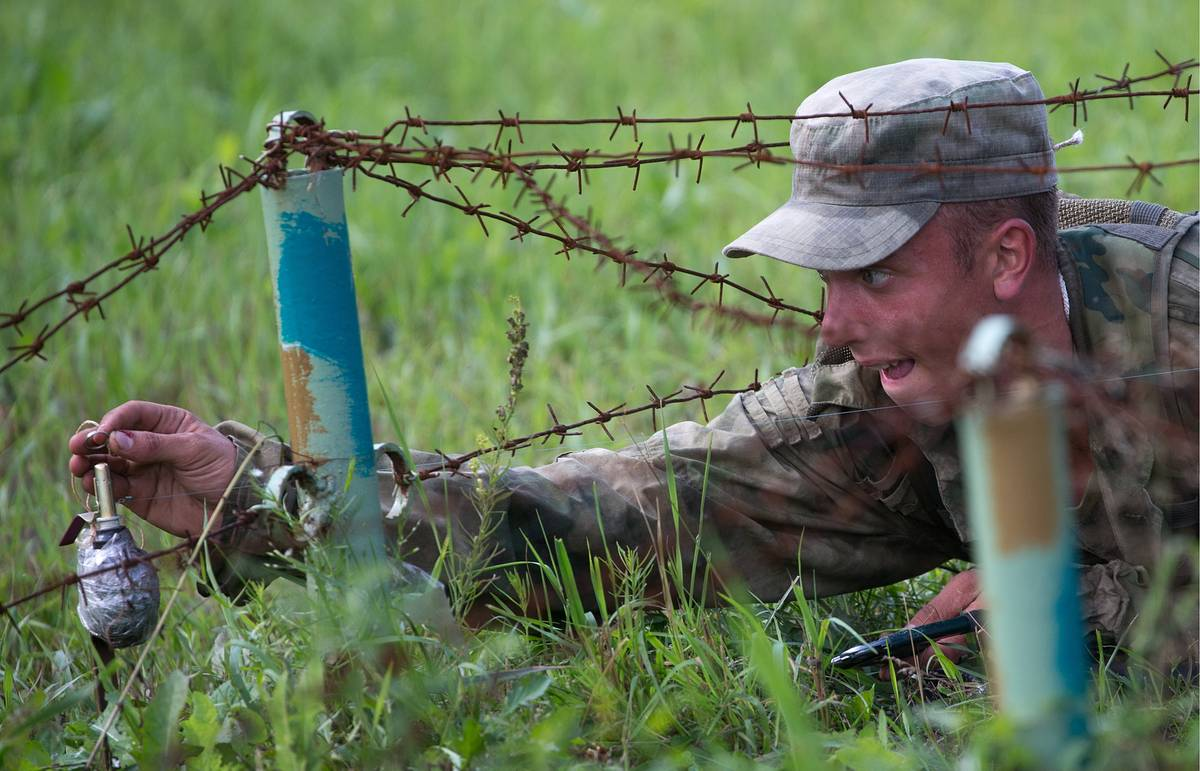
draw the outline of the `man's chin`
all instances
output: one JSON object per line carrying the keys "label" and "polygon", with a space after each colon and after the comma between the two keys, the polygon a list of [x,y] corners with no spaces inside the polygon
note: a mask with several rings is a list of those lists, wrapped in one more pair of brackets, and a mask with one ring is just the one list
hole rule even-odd
{"label": "man's chin", "polygon": [[927,373],[920,371],[913,371],[906,377],[899,380],[890,380],[885,377],[881,377],[881,384],[885,393],[910,418],[924,425],[937,426],[949,423],[953,417],[948,403],[933,385],[922,381]]}
{"label": "man's chin", "polygon": [[945,403],[939,400],[934,402],[919,402],[899,405],[906,415],[918,423],[928,426],[941,426],[949,424],[954,417],[946,407]]}

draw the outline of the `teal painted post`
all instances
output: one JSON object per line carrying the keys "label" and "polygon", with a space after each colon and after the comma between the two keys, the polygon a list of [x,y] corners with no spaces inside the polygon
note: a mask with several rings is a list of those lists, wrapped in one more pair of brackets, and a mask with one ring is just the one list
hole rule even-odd
{"label": "teal painted post", "polygon": [[[1064,752],[1079,751],[1087,737],[1087,673],[1075,557],[1074,527],[1068,510],[1069,478],[1062,388],[1057,383],[1041,384],[1024,379],[1009,391],[996,393],[986,380],[980,382],[980,395],[957,419],[974,551],[987,609],[986,638],[990,676],[998,696],[1000,709],[1020,729],[1023,741],[1047,765],[1057,765]],[[1004,346],[1004,339],[992,339],[992,345]]]}
{"label": "teal painted post", "polygon": [[291,171],[278,189],[263,188],[263,206],[292,444],[297,462],[308,463],[323,487],[322,497],[329,499],[345,490],[347,503],[334,525],[334,535],[347,543],[354,558],[373,560],[383,555],[384,537],[379,508],[371,426],[343,190],[343,170],[331,169],[317,172]]}

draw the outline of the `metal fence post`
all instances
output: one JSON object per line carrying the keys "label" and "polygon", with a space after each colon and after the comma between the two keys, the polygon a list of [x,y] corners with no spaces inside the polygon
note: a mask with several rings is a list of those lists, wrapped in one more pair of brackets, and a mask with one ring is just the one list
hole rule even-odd
{"label": "metal fence post", "polygon": [[[315,171],[289,171],[283,185],[276,189],[263,187],[262,197],[291,440],[297,462],[304,462],[316,477],[322,497],[345,495],[346,506],[334,522],[333,536],[348,545],[354,558],[373,561],[384,555],[384,536],[379,508],[372,434],[343,191],[342,169]],[[305,113],[281,113],[275,123],[285,123]],[[277,124],[268,129],[278,133]]]}
{"label": "metal fence post", "polygon": [[[1074,528],[1067,506],[1070,480],[1061,384],[1026,382],[1007,392],[996,393],[985,378],[974,401],[959,417],[958,426],[974,552],[986,601],[989,671],[1002,710],[1018,728],[1028,746],[1047,764],[1087,736],[1085,645],[1078,594]],[[1019,330],[1008,317],[988,317],[977,326],[963,351],[962,364],[970,373],[991,378],[1005,346]]]}

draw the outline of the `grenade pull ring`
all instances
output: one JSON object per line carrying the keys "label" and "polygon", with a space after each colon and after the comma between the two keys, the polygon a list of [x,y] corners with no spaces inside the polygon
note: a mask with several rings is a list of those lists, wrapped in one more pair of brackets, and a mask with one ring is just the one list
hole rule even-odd
{"label": "grenade pull ring", "polygon": [[113,648],[129,647],[146,641],[157,623],[159,610],[159,581],[154,565],[143,559],[147,553],[137,546],[117,511],[112,489],[109,464],[99,463],[94,468],[94,486],[99,509],[89,528],[83,528],[88,519],[82,515],[76,519],[79,531],[75,540],[78,549],[77,562],[80,594],[77,611],[84,626],[92,636],[105,641]]}

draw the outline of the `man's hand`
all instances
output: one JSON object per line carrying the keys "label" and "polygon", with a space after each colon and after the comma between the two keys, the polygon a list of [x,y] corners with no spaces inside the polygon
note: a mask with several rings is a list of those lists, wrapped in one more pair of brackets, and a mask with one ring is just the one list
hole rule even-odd
{"label": "man's hand", "polygon": [[184,409],[142,401],[129,401],[108,412],[97,428],[78,432],[69,441],[71,474],[81,478],[86,491],[94,492],[94,465],[107,462],[111,470],[114,496],[137,514],[159,528],[178,536],[198,535],[203,529],[206,513],[211,514],[235,473],[237,452],[231,441]]}
{"label": "man's hand", "polygon": [[[919,610],[910,620],[907,627],[911,627],[945,620],[967,612],[984,608],[975,570],[971,569],[960,573],[951,578],[936,597]],[[966,644],[966,635],[959,635],[943,639],[918,655],[915,663],[920,665],[922,669],[928,668],[930,661],[935,658],[934,650],[935,646],[951,661],[956,663],[963,655],[962,647]]]}

